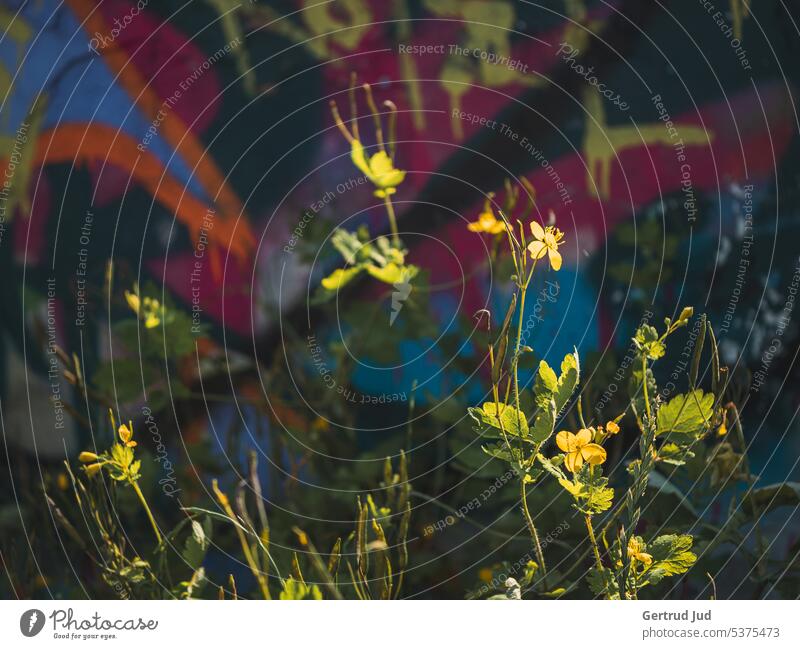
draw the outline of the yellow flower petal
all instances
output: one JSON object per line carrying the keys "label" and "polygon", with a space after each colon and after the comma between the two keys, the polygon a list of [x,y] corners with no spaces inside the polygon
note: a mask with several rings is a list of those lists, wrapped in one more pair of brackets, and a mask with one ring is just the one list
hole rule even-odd
{"label": "yellow flower petal", "polygon": [[555,236],[552,231],[548,229],[544,234],[544,241],[548,248],[557,249],[558,244]]}
{"label": "yellow flower petal", "polygon": [[538,221],[534,220],[530,222],[530,228],[533,235],[535,239],[542,241],[545,237],[545,230]]}
{"label": "yellow flower petal", "polygon": [[533,241],[528,246],[528,250],[534,260],[540,259],[546,255],[547,251],[547,246],[541,241]]}
{"label": "yellow flower petal", "polygon": [[140,308],[140,300],[139,296],[135,294],[125,290],[125,297],[128,304],[131,309],[138,315]]}
{"label": "yellow flower petal", "polygon": [[613,435],[620,432],[620,428],[618,424],[612,420],[612,421],[607,422],[606,426],[606,430],[609,435]]}
{"label": "yellow flower petal", "polygon": [[118,433],[121,440],[126,443],[130,441],[133,434],[131,428],[127,425],[123,424],[118,428]]}
{"label": "yellow flower petal", "polygon": [[568,453],[565,457],[565,467],[571,472],[575,473],[579,469],[583,462],[579,452],[575,450],[575,452]]}
{"label": "yellow flower petal", "polygon": [[553,270],[556,271],[560,270],[562,263],[562,258],[560,253],[556,250],[552,248],[548,248],[549,256],[550,263]]}
{"label": "yellow flower petal", "polygon": [[363,146],[358,140],[354,140],[351,144],[351,160],[357,168],[371,180],[372,180],[372,174],[368,162],[367,162]]}
{"label": "yellow flower petal", "polygon": [[591,429],[584,428],[578,431],[577,435],[575,435],[578,447],[581,447],[591,442],[593,438],[593,433]]}
{"label": "yellow flower petal", "polygon": [[601,446],[594,443],[590,443],[581,447],[580,451],[581,457],[590,464],[595,465],[604,463],[607,456],[605,449]]}
{"label": "yellow flower petal", "polygon": [[569,431],[563,430],[556,435],[556,444],[560,450],[566,453],[574,452],[577,447],[575,435]]}

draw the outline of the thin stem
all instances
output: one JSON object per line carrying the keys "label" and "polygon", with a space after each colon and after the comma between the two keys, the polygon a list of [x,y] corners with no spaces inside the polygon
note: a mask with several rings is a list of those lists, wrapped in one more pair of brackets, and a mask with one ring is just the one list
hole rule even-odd
{"label": "thin stem", "polygon": [[651,414],[649,397],[648,393],[647,382],[647,356],[642,353],[643,384],[643,393],[645,404],[645,408],[648,421],[648,427],[650,424]]}
{"label": "thin stem", "polygon": [[162,544],[162,538],[156,522],[144,496],[140,488],[135,480],[128,480],[138,497],[145,511],[153,529],[158,545]]}
{"label": "thin stem", "polygon": [[596,563],[598,570],[603,570],[603,568],[595,533],[593,527],[591,515],[587,514],[585,520],[589,537],[592,547]]}
{"label": "thin stem", "polygon": [[375,104],[370,85],[365,82],[362,86],[365,92],[368,106],[373,117],[376,137],[376,141],[380,150],[385,152],[385,147],[384,143],[382,126],[379,112],[376,104]]}
{"label": "thin stem", "polygon": [[263,596],[267,600],[271,599],[270,593],[267,581],[264,576],[263,572],[259,569],[248,542],[241,527],[238,523],[237,518],[231,506],[228,498],[223,492],[219,490],[216,479],[212,484],[212,488],[220,504],[227,515],[234,525],[234,528],[238,537],[247,563],[258,584]]}
{"label": "thin stem", "polygon": [[399,247],[400,243],[396,218],[394,208],[390,198],[387,194],[384,198],[384,201],[387,211],[394,244]]}
{"label": "thin stem", "polygon": [[[737,435],[737,442],[740,448],[742,456],[742,467],[751,492],[756,483],[756,478],[751,475],[749,460],[747,453],[748,449],[740,419],[738,409],[734,403],[730,403],[727,407],[734,414],[734,425]],[[766,552],[766,545],[761,530],[760,524],[761,516],[753,498],[751,497],[750,502],[758,556],[756,560],[756,571],[762,578],[766,576],[766,568],[764,564],[764,560]]]}
{"label": "thin stem", "polygon": [[542,573],[542,584],[545,589],[547,588],[546,582],[547,572],[542,548],[536,528],[532,517],[529,511],[527,503],[526,486],[524,479],[520,479],[520,485],[521,501],[523,513],[525,517],[528,528],[534,543],[534,547],[535,553],[539,562]]}

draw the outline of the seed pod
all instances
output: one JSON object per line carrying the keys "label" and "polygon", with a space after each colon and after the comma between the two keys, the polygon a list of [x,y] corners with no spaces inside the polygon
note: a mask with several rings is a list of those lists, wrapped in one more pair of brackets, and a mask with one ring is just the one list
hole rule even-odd
{"label": "seed pod", "polygon": [[696,386],[702,352],[703,350],[705,338],[707,334],[707,319],[704,313],[701,318],[700,330],[696,340],[694,352],[690,371],[689,380],[690,387],[693,391]]}
{"label": "seed pod", "polygon": [[500,332],[495,345],[497,349],[492,370],[492,382],[494,386],[498,383],[507,352],[508,344],[508,334],[513,316],[516,311],[517,297],[516,291],[513,295]]}

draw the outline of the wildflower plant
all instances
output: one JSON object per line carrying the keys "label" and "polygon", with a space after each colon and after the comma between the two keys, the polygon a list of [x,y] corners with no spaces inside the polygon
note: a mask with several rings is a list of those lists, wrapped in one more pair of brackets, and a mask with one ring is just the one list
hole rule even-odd
{"label": "wildflower plant", "polygon": [[140,477],[141,461],[135,458],[134,449],[138,444],[133,438],[133,423],[130,421],[117,427],[113,411],[109,409],[109,417],[112,427],[117,430],[118,440],[107,451],[99,455],[89,451],[83,451],[78,458],[83,465],[87,476],[94,476],[102,471],[106,472],[111,479],[127,484],[134,490],[149,520],[158,544],[162,540],[160,531],[150,508],[138,483]]}
{"label": "wildflower plant", "polygon": [[[552,271],[558,271],[563,263],[559,248],[564,242],[564,234],[554,225],[543,226],[534,219],[528,225],[533,240],[527,241],[525,225],[518,220],[515,226],[505,222],[515,272],[511,279],[515,288],[499,334],[488,350],[493,400],[468,410],[480,435],[489,442],[482,447],[487,454],[509,463],[519,479],[521,508],[533,545],[539,575],[529,581],[533,590],[549,597],[576,587],[574,583],[548,583],[547,565],[533,513],[528,506],[528,488],[536,488],[549,475],[573,500],[573,506],[583,518],[595,563],[587,581],[596,594],[619,599],[636,598],[639,590],[667,576],[679,575],[689,569],[697,557],[690,552],[692,537],[688,535],[665,535],[648,542],[626,531],[636,529],[641,515],[640,502],[647,485],[647,478],[658,455],[656,438],[661,436],[672,461],[687,452],[712,422],[714,397],[697,390],[675,397],[661,408],[650,364],[663,356],[667,337],[688,323],[694,312],[685,308],[674,322],[667,319],[665,333],[659,334],[651,325],[642,325],[633,340],[639,362],[632,375],[630,410],[641,432],[640,445],[641,457],[630,465],[631,483],[623,496],[627,527],[621,525],[614,545],[602,548],[593,521],[613,508],[616,494],[602,470],[608,455],[603,444],[619,433],[624,412],[603,426],[585,423],[579,396],[575,402],[580,426],[578,430],[562,430],[554,435],[556,423],[572,399],[580,380],[580,364],[577,350],[565,356],[558,375],[543,359],[538,366],[532,386],[534,408],[528,412],[521,410],[519,366],[520,355],[534,351],[521,345],[526,293],[539,261],[546,259]],[[518,323],[515,337],[509,341],[514,320]],[[551,439],[557,453],[548,457]],[[614,518],[603,529],[604,540]],[[552,574],[552,579],[563,579],[562,575]]]}
{"label": "wildflower plant", "polygon": [[363,84],[362,88],[372,117],[377,151],[370,154],[361,139],[357,111],[356,80],[353,74],[349,91],[350,116],[347,125],[342,118],[335,101],[331,100],[331,109],[335,124],[351,147],[351,160],[355,166],[374,186],[374,195],[382,199],[387,213],[391,238],[380,236],[372,241],[366,227],[361,227],[355,234],[338,228],[333,234],[331,242],[348,266],[340,268],[322,280],[318,298],[323,300],[336,295],[339,290],[362,273],[366,273],[379,281],[389,285],[408,284],[415,278],[419,271],[417,267],[406,263],[407,250],[403,245],[399,235],[396,215],[391,197],[405,178],[406,172],[396,168],[394,162],[396,143],[396,106],[390,101],[383,102],[388,114],[388,142],[384,137],[382,116],[377,107],[369,84]]}
{"label": "wildflower plant", "polygon": [[[797,568],[777,559],[760,526],[765,515],[780,507],[798,507],[800,490],[794,483],[763,485],[751,467],[739,407],[743,396],[721,363],[711,322],[688,307],[658,326],[646,321],[631,332],[631,363],[619,380],[627,382],[605,409],[591,406],[597,373],[575,348],[552,366],[527,345],[522,329],[533,286],[548,274],[561,272],[567,237],[552,216],[540,221],[533,188],[523,179],[519,188],[506,180],[503,202],[489,192],[477,218],[465,228],[492,244],[486,261],[495,276],[508,277],[509,298],[498,318],[481,311],[486,337],[485,378],[470,378],[469,392],[457,392],[417,418],[413,398],[396,406],[408,423],[366,451],[359,443],[359,411],[344,398],[350,355],[383,361],[411,336],[435,338],[461,375],[475,377],[475,357],[458,354],[472,328],[466,316],[438,339],[424,268],[412,265],[399,235],[392,199],[407,176],[397,161],[394,104],[385,101],[380,112],[368,84],[357,87],[354,79],[349,90],[350,116],[346,122],[332,104],[334,122],[350,146],[350,161],[369,181],[387,216],[388,235],[372,237],[366,228],[334,230],[329,240],[345,264],[321,280],[316,298],[328,301],[356,279],[373,280],[410,299],[397,325],[360,336],[376,305],[352,300],[340,309],[348,344],[358,336],[359,351],[312,336],[294,349],[290,331],[283,352],[295,365],[289,374],[275,360],[267,367],[254,358],[251,365],[271,388],[268,397],[243,389],[236,395],[258,417],[270,418],[269,489],[286,503],[273,507],[262,487],[255,451],[230,472],[208,454],[208,439],[185,443],[199,459],[193,466],[204,486],[163,507],[154,487],[149,437],[135,434],[139,423],[127,418],[118,424],[114,412],[136,412],[131,404],[145,400],[151,414],[174,400],[174,414],[182,417],[196,396],[182,370],[199,364],[200,340],[193,319],[162,291],[128,281],[116,292],[109,272],[108,293],[120,318],[111,332],[130,356],[103,363],[88,379],[76,355],[57,350],[66,378],[103,421],[108,413],[113,439],[104,450],[84,450],[47,489],[49,513],[65,533],[65,540],[89,557],[103,584],[89,584],[93,595],[151,598],[394,599],[425,591],[441,576],[432,557],[452,524],[471,524],[488,536],[503,536],[488,565],[467,554],[451,553],[457,563],[476,566],[479,583],[466,596],[495,599],[594,597],[619,600],[664,596],[669,584],[685,578],[698,597],[728,544],[749,561],[756,595],[781,583],[783,573],[800,578]],[[684,383],[673,374],[669,390],[659,385],[660,369],[675,338],[692,322],[695,335]],[[494,499],[472,499],[488,509],[477,515],[444,496],[448,471],[462,472],[457,494],[488,493]],[[307,359],[309,352],[325,366],[321,345],[326,345],[338,390],[316,379]],[[375,135],[363,139],[356,109],[360,92],[368,105]],[[724,497],[728,510],[721,522],[701,515]],[[376,459],[376,450],[385,460],[380,478],[363,468]],[[203,385],[203,399],[224,400]],[[420,477],[408,476],[411,453]],[[355,459],[344,471],[334,457]],[[302,383],[304,404],[291,400]],[[487,396],[474,400],[477,380]],[[506,555],[509,547],[526,548],[522,554]],[[305,489],[328,482],[336,489]],[[221,554],[232,562],[219,572]],[[491,514],[500,529],[484,526]],[[212,562],[206,559],[213,546],[219,548]],[[313,417],[302,414],[313,403]]]}

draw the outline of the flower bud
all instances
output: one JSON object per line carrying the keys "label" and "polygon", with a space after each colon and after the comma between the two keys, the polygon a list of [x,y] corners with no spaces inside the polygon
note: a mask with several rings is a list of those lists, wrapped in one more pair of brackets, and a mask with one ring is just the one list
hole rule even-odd
{"label": "flower bud", "polygon": [[90,464],[85,467],[86,472],[89,477],[93,476],[100,471],[102,467],[102,463],[98,463]]}

